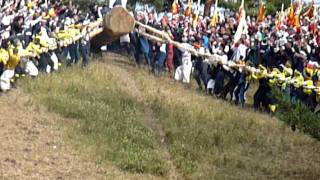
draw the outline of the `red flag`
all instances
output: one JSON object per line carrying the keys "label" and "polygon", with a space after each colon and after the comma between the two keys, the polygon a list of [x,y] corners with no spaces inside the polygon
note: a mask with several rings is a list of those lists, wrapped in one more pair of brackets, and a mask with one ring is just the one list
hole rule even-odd
{"label": "red flag", "polygon": [[307,11],[303,14],[304,18],[305,16],[309,17],[309,19],[313,18],[314,14],[314,2],[312,2],[309,7]]}

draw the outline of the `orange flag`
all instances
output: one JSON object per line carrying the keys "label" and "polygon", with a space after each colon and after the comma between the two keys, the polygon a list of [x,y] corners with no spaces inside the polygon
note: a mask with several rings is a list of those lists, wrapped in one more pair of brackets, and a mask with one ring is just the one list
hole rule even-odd
{"label": "orange flag", "polygon": [[302,2],[303,1],[299,0],[297,5],[296,6],[295,10],[294,23],[293,22],[294,27],[298,30],[300,27],[300,16],[302,9]]}
{"label": "orange flag", "polygon": [[172,14],[174,15],[179,13],[179,8],[180,10],[179,3],[176,1],[178,0],[175,0],[172,5]]}
{"label": "orange flag", "polygon": [[294,25],[295,19],[295,7],[293,3],[291,3],[291,4],[288,15],[287,16],[287,24],[290,26]]}
{"label": "orange flag", "polygon": [[266,7],[265,4],[262,3],[259,9],[257,17],[257,21],[259,22],[263,22],[265,18]]}
{"label": "orange flag", "polygon": [[188,0],[188,4],[186,8],[185,13],[184,13],[186,17],[189,17],[191,15],[192,11],[192,6],[193,0]]}
{"label": "orange flag", "polygon": [[294,20],[294,24],[293,24],[295,28],[298,28],[296,29],[300,28],[300,14],[296,14],[298,15],[295,15]]}

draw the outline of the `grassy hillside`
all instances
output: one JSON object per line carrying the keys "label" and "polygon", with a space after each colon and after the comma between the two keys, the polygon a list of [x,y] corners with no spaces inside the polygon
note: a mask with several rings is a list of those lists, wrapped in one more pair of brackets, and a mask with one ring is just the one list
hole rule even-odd
{"label": "grassy hillside", "polygon": [[35,80],[29,80],[24,83],[25,90],[34,95],[36,102],[46,106],[50,111],[55,112],[67,117],[76,119],[74,123],[61,124],[69,129],[66,134],[71,143],[82,152],[89,153],[94,160],[98,163],[115,165],[129,172],[151,174],[153,178],[188,179],[318,179],[320,175],[320,143],[313,139],[299,132],[292,132],[288,127],[277,120],[247,109],[240,109],[225,102],[217,100],[175,82],[165,77],[157,78],[136,67],[120,57],[108,58],[92,63],[88,69],[83,70],[77,67],[64,70],[59,73],[41,77]]}

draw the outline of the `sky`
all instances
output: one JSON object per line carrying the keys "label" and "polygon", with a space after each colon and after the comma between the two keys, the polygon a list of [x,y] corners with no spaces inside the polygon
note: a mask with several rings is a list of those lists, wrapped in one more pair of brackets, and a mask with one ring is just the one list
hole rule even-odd
{"label": "sky", "polygon": [[[320,0],[314,0],[315,3],[320,4]],[[304,2],[311,2],[313,0],[304,0]]]}

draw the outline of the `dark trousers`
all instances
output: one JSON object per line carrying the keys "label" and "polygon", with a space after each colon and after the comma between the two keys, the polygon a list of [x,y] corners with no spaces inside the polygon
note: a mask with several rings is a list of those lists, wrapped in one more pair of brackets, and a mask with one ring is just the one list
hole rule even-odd
{"label": "dark trousers", "polygon": [[89,44],[84,45],[82,44],[79,45],[79,50],[81,55],[83,59],[83,61],[82,66],[84,67],[88,65],[89,63],[89,51],[90,47],[89,49]]}
{"label": "dark trousers", "polygon": [[233,98],[233,93],[237,85],[237,80],[235,78],[231,77],[228,83],[225,85],[221,94],[221,98],[226,99],[226,98],[229,92],[230,96],[230,100],[234,99]]}
{"label": "dark trousers", "polygon": [[162,73],[163,69],[164,62],[166,58],[166,53],[162,52],[159,52],[156,59],[157,59],[155,63],[154,62],[155,69],[154,67],[155,72],[155,76],[156,75],[158,76]]}
{"label": "dark trousers", "polygon": [[78,63],[79,57],[78,47],[78,43],[72,43],[72,44],[68,46],[68,50],[70,55],[70,59],[71,58],[68,64],[69,65],[73,64],[71,63],[76,63],[74,64]]}
{"label": "dark trousers", "polygon": [[224,80],[225,76],[223,70],[219,70],[219,71],[216,76],[215,84],[214,89],[214,94],[218,95],[222,92],[224,84]]}
{"label": "dark trousers", "polygon": [[260,84],[258,89],[254,95],[254,107],[256,110],[260,108],[261,104],[265,109],[268,109],[268,105],[270,104],[269,98],[268,95],[269,97],[270,88],[266,86]]}
{"label": "dark trousers", "polygon": [[243,83],[238,84],[237,88],[235,90],[235,103],[237,104],[244,105],[245,102],[244,95],[246,87],[246,83],[245,82],[241,82]]}
{"label": "dark trousers", "polygon": [[44,53],[40,54],[40,56],[38,66],[39,71],[46,72],[47,65],[49,65],[49,61],[51,61],[50,56],[48,53]]}
{"label": "dark trousers", "polygon": [[0,64],[0,77],[1,75],[4,71],[5,66],[1,61]]}
{"label": "dark trousers", "polygon": [[193,72],[193,77],[194,77],[198,85],[199,89],[202,89],[202,84],[200,76],[200,72],[199,69],[195,69],[194,74]]}
{"label": "dark trousers", "polygon": [[126,54],[127,56],[131,57],[133,53],[132,54],[131,48],[131,44],[128,42],[124,42],[120,43],[121,48],[121,52]]}

